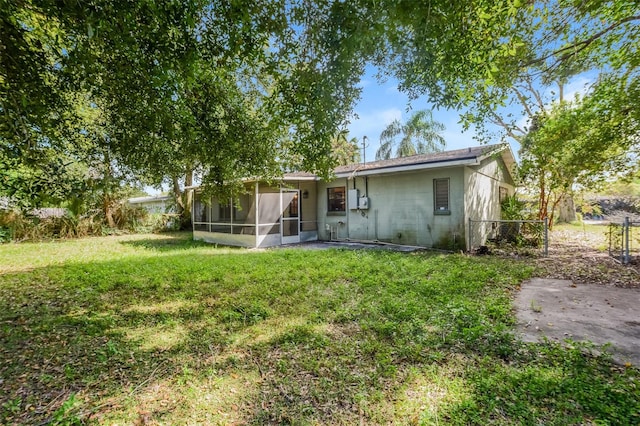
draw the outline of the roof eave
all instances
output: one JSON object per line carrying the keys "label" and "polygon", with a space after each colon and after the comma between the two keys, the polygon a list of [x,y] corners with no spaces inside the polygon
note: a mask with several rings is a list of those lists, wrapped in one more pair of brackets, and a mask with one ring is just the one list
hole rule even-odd
{"label": "roof eave", "polygon": [[336,177],[343,178],[345,177],[350,178],[354,176],[364,176],[413,171],[461,166],[471,166],[480,164],[478,158],[474,156],[475,157],[455,160],[448,160],[424,163],[397,166],[393,166],[364,170],[357,169],[350,171],[336,173]]}

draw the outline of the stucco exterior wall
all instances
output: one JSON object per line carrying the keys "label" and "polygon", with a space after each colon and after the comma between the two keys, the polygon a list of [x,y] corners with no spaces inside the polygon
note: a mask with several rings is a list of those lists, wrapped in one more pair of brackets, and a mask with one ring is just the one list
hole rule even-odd
{"label": "stucco exterior wall", "polygon": [[[318,218],[319,238],[325,240],[330,238],[327,225],[334,230],[334,238],[357,240],[376,240],[401,244],[434,247],[453,248],[464,244],[465,239],[464,216],[464,169],[459,167],[411,172],[382,174],[365,177],[345,178],[326,183],[321,181],[318,185]],[[355,184],[360,196],[369,196],[369,210],[352,209],[348,204],[346,213],[339,215],[333,212],[327,212],[327,187],[346,186],[348,190],[353,189]],[[449,178],[449,212],[434,212],[434,179]]]}
{"label": "stucco exterior wall", "polygon": [[[506,188],[509,195],[513,195],[515,188],[511,175],[501,157],[485,159],[479,166],[466,167],[464,171],[465,184],[467,189],[464,201],[465,228],[469,227],[469,219],[476,220],[497,220],[501,219],[500,194],[500,187]],[[467,249],[470,243],[474,247],[484,244],[488,235],[492,231],[491,224],[473,223],[471,233],[467,230]]]}

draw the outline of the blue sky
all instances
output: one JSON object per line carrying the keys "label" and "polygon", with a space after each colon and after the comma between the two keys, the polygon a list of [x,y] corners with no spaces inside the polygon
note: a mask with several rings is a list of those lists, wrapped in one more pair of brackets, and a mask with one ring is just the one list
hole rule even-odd
{"label": "blue sky", "polygon": [[[379,137],[382,130],[396,118],[405,121],[415,110],[428,109],[432,110],[434,119],[445,125],[445,130],[442,134],[446,142],[446,150],[458,149],[481,145],[478,141],[474,139],[475,131],[471,129],[463,132],[462,126],[459,122],[460,118],[460,112],[455,110],[436,109],[423,96],[409,103],[409,98],[397,90],[398,82],[390,78],[384,82],[379,82],[375,76],[375,68],[369,67],[366,74],[359,83],[362,88],[361,99],[353,110],[358,118],[352,118],[351,123],[348,127],[350,137],[356,137],[362,145],[362,137],[367,135],[366,161],[374,161],[375,153],[379,146]],[[570,101],[577,95],[583,95],[588,91],[588,87],[597,79],[597,73],[590,71],[573,77],[564,87],[565,99]],[[548,106],[558,98],[554,93],[555,86],[542,88],[542,95]],[[506,138],[517,160],[520,145],[511,138]],[[515,116],[521,114],[521,107],[507,107],[500,109],[502,113],[512,112]],[[502,134],[501,129],[497,126],[488,125],[496,130],[496,139],[487,143],[500,143],[498,134]],[[522,128],[527,126],[526,118],[522,117],[519,124]]]}
{"label": "blue sky", "polygon": [[[384,128],[395,119],[404,121],[415,111],[423,109],[432,110],[434,119],[445,125],[445,130],[442,134],[446,141],[446,150],[465,148],[471,146],[476,146],[480,143],[473,139],[474,134],[473,130],[463,132],[462,126],[458,123],[459,119],[459,112],[454,110],[436,109],[424,98],[419,98],[409,103],[409,98],[397,90],[397,80],[389,79],[385,82],[380,82],[376,80],[375,74],[371,68],[361,81],[362,92],[361,99],[354,109],[357,118],[353,118],[348,128],[350,137],[356,137],[362,145],[363,136],[367,136],[366,160],[371,161],[375,159],[375,153],[379,146],[379,137]],[[516,152],[518,147],[512,147]],[[491,141],[496,144],[499,141]]]}

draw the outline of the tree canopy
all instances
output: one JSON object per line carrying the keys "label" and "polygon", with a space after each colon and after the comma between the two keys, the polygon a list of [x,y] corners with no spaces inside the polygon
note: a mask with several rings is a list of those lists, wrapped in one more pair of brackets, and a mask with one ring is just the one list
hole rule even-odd
{"label": "tree canopy", "polygon": [[[94,3],[23,0],[18,2],[0,0],[0,126],[1,162],[13,170],[24,165],[36,169],[49,167],[50,160],[29,163],[22,161],[48,149],[69,153],[79,161],[98,146],[124,167],[156,183],[197,169],[206,185],[222,187],[247,176],[276,177],[293,157],[306,170],[328,176],[336,160],[330,155],[332,137],[346,124],[359,93],[358,82],[368,60],[376,63],[402,80],[407,91],[426,90],[442,105],[456,105],[469,97],[461,88],[461,82],[486,78],[493,73],[485,64],[493,64],[503,55],[501,44],[525,10],[517,1],[433,2],[428,8],[413,2],[329,1],[308,2],[260,0],[229,2],[198,0],[175,2],[153,1],[120,2],[109,0]],[[77,113],[79,102],[83,108],[99,108],[103,119],[100,138],[91,138],[82,116]]]}
{"label": "tree canopy", "polygon": [[346,125],[359,94],[358,82],[368,62],[378,66],[383,76],[397,77],[401,89],[413,97],[425,95],[438,106],[453,107],[468,105],[477,113],[467,123],[482,123],[500,106],[519,96],[511,90],[531,75],[543,83],[568,78],[578,70],[603,69],[603,84],[594,84],[592,100],[581,105],[637,124],[637,104],[631,95],[637,92],[638,42],[638,5],[633,1],[597,2],[550,1],[531,3],[520,0],[456,2],[437,0],[424,4],[410,0],[388,1],[355,0],[347,1],[240,0],[232,2],[213,2],[209,0],[64,2],[49,0],[0,1],[0,193],[17,194],[16,187],[27,184],[15,176],[45,176],[57,182],[74,182],[67,166],[71,161],[90,170],[95,162],[117,164],[118,171],[135,175],[155,184],[196,173],[209,188],[230,188],[244,176],[276,177],[293,165],[327,177],[333,168],[332,139]]}

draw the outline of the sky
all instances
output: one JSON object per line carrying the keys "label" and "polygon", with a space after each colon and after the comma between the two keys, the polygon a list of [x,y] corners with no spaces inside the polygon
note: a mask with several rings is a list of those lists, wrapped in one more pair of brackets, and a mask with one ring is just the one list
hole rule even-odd
{"label": "sky", "polygon": [[[437,109],[423,97],[409,102],[409,98],[398,90],[398,82],[390,78],[385,82],[379,82],[375,76],[375,68],[369,67],[366,74],[359,83],[362,89],[361,98],[354,109],[355,115],[348,127],[350,138],[357,137],[362,148],[363,137],[367,135],[366,162],[375,160],[375,153],[380,145],[379,138],[381,133],[395,118],[403,122],[415,111],[423,109],[431,109],[435,120],[445,125],[445,130],[442,134],[446,142],[445,150],[459,149],[481,145],[478,141],[474,139],[475,131],[471,129],[464,132],[460,121],[460,111],[442,109]],[[597,79],[597,73],[591,72],[586,72],[571,79],[565,86],[564,91],[566,100],[572,99],[577,95],[584,95],[590,86]],[[506,138],[517,161],[520,145],[510,138]],[[555,98],[553,87],[543,90],[543,98],[550,100]],[[507,108],[501,111],[519,114],[520,108]],[[520,127],[527,127],[526,118],[523,117],[519,123]],[[502,142],[496,135],[496,139],[488,142],[492,144]],[[496,131],[500,131],[499,127],[495,126]]]}
{"label": "sky", "polygon": [[[360,85],[362,89],[361,98],[354,110],[355,116],[348,127],[350,137],[357,137],[362,148],[363,137],[367,135],[365,158],[367,162],[375,160],[375,153],[380,145],[379,137],[381,133],[395,118],[403,122],[415,111],[424,109],[431,110],[435,120],[445,125],[445,130],[442,134],[446,142],[445,150],[451,150],[465,148],[479,145],[479,142],[473,139],[474,131],[470,130],[464,132],[459,121],[459,112],[455,110],[436,109],[423,97],[409,102],[409,98],[398,90],[397,80],[389,79],[385,82],[376,81],[374,69],[369,69],[367,74],[361,80]],[[518,146],[512,146],[512,150],[516,153]],[[490,143],[499,143],[498,139]]]}

